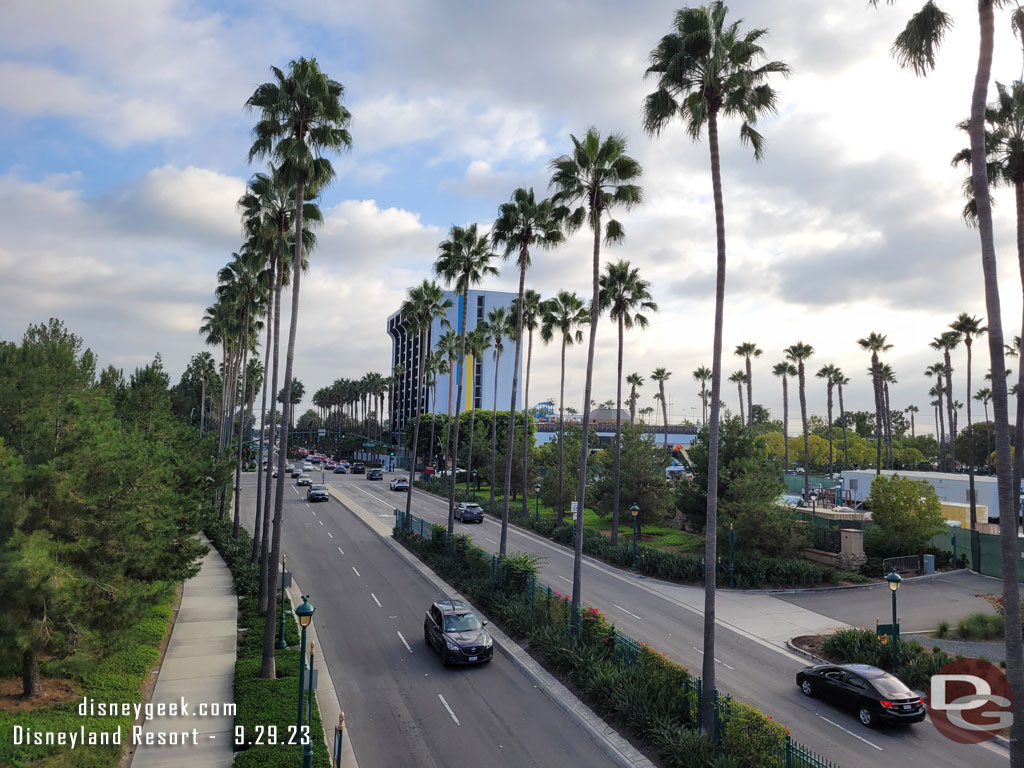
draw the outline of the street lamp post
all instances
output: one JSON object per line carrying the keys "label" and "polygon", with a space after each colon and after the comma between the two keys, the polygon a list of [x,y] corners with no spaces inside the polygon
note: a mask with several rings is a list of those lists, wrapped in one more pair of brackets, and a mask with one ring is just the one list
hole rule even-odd
{"label": "street lamp post", "polygon": [[540,483],[535,483],[534,487],[535,495],[535,518],[538,523],[539,521],[539,492],[541,488]]}
{"label": "street lamp post", "polygon": [[303,595],[303,604],[298,607],[295,612],[301,628],[300,657],[300,667],[298,699],[298,727],[300,735],[303,722],[303,698],[306,670],[305,658],[306,654],[306,629],[311,622],[315,609],[308,601],[308,595]]}
{"label": "street lamp post", "polygon": [[732,523],[730,523],[729,536],[729,564],[730,588],[735,588],[734,569],[735,534]]}
{"label": "street lamp post", "polygon": [[897,620],[897,599],[896,594],[900,586],[902,579],[893,567],[891,571],[885,578],[889,585],[892,597],[892,636],[893,640],[892,663],[892,668],[893,674],[897,674],[899,655],[899,630]]}
{"label": "street lamp post", "polygon": [[[311,640],[310,646],[309,669],[308,701],[306,719],[310,731],[312,730],[312,712],[314,684],[314,644]],[[311,733],[303,740],[303,768],[312,768],[312,738]],[[301,729],[300,730],[300,738],[302,738]],[[300,694],[300,706],[301,704],[301,692]]]}
{"label": "street lamp post", "polygon": [[282,555],[281,595],[279,617],[279,626],[278,637],[276,645],[276,649],[283,649],[287,647],[285,639],[285,604],[286,572],[286,555]]}
{"label": "street lamp post", "polygon": [[639,507],[634,503],[629,509],[633,519],[633,554],[631,567],[631,571],[637,571],[638,525]]}

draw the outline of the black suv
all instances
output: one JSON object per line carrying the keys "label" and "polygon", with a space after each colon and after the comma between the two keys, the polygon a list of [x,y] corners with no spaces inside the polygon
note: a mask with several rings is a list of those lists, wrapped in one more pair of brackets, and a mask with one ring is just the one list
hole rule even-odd
{"label": "black suv", "polygon": [[482,524],[484,514],[480,505],[472,502],[459,502],[456,506],[454,512],[454,518],[464,523],[475,522]]}
{"label": "black suv", "polygon": [[352,474],[364,474],[366,470],[364,464],[360,463],[354,463],[351,465],[350,472]]}
{"label": "black suv", "polygon": [[373,468],[368,471],[367,476],[367,480],[383,480],[383,473],[381,469],[377,468]]}
{"label": "black suv", "polygon": [[824,699],[857,712],[859,720],[864,726],[871,727],[881,722],[910,724],[920,722],[925,718],[926,710],[921,698],[896,677],[876,667],[860,664],[820,665],[803,669],[795,675],[797,685],[805,695]]}
{"label": "black suv", "polygon": [[329,501],[329,493],[327,487],[321,484],[314,484],[309,487],[306,498],[308,502]]}
{"label": "black suv", "polygon": [[425,617],[424,626],[424,638],[425,644],[439,650],[443,666],[489,662],[493,655],[493,640],[484,628],[487,622],[481,622],[472,611],[470,606],[460,600],[441,600],[432,604]]}

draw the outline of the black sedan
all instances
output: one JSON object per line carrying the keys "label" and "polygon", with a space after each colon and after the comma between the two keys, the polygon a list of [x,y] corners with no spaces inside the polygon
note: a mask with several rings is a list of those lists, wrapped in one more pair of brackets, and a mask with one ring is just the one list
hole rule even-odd
{"label": "black sedan", "polygon": [[329,501],[330,496],[327,487],[321,484],[312,484],[307,491],[306,499],[310,502]]}
{"label": "black sedan", "polygon": [[446,600],[433,603],[427,612],[424,623],[424,638],[425,644],[439,651],[443,665],[448,666],[452,664],[470,664],[488,662],[493,658],[493,641],[485,629],[486,622],[481,622],[468,604],[458,600]]}
{"label": "black sedan", "polygon": [[360,463],[354,463],[351,465],[350,474],[361,474],[365,473],[366,469],[364,464]]}
{"label": "black sedan", "polygon": [[382,470],[378,468],[373,468],[375,469],[370,469],[367,473],[367,480],[383,480],[383,474]]}
{"label": "black sedan", "polygon": [[861,664],[821,665],[802,669],[796,676],[796,684],[805,695],[824,699],[844,708],[856,711],[860,721],[864,726],[872,727],[881,722],[910,724],[920,722],[926,717],[926,710],[921,698],[896,677],[878,668]]}

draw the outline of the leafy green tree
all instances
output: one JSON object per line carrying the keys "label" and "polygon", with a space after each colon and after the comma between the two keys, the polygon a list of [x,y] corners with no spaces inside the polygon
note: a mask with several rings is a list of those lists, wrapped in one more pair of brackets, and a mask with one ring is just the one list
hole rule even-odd
{"label": "leafy green tree", "polygon": [[[652,441],[647,439],[644,429],[624,424],[621,431],[621,454],[617,458],[613,452],[602,451],[599,459],[595,461],[595,469],[590,496],[593,510],[601,515],[613,514],[613,525],[617,524],[614,515],[615,503],[620,495],[629,505],[636,504],[639,508],[639,524],[662,524],[671,516],[674,506],[673,491],[665,476],[666,461],[664,451]],[[622,469],[620,477],[615,476],[618,469]]]}
{"label": "leafy green tree", "polygon": [[731,468],[732,478],[722,497],[719,535],[726,535],[731,525],[736,536],[738,550],[742,552],[756,552],[771,556],[789,556],[795,554],[790,532],[790,514],[778,504],[778,499],[785,491],[785,485],[776,465],[768,456],[766,451],[755,441],[751,456],[736,459]]}
{"label": "leafy green tree", "polygon": [[927,481],[908,478],[897,474],[890,477],[878,476],[873,481],[867,503],[872,513],[872,519],[880,531],[876,536],[898,544],[902,554],[918,554],[928,547],[930,538],[944,529],[944,521],[938,496],[933,486]]}

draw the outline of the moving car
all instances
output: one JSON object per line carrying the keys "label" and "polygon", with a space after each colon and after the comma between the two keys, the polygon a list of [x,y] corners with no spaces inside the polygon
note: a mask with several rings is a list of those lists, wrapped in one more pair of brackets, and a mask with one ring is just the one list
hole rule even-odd
{"label": "moving car", "polygon": [[314,484],[309,487],[306,497],[308,502],[323,501],[329,501],[329,493],[327,487],[321,484]]}
{"label": "moving car", "polygon": [[302,466],[302,471],[305,472],[313,471],[314,468],[312,464],[308,462],[304,462]]}
{"label": "moving car", "polygon": [[810,697],[818,697],[857,712],[858,718],[865,727],[873,727],[880,722],[909,724],[921,722],[926,717],[926,710],[921,698],[896,677],[876,667],[860,664],[831,665],[827,664],[804,668],[796,674],[796,683],[803,693]]}
{"label": "moving car", "polygon": [[311,486],[312,482],[311,477],[307,474],[301,473],[296,481],[296,486]]}
{"label": "moving car", "polygon": [[368,471],[367,476],[367,480],[383,480],[383,473],[381,469],[377,468],[373,468]]}
{"label": "moving car", "polygon": [[353,463],[350,468],[350,472],[353,474],[361,474],[365,473],[366,469],[364,464],[360,463]]}
{"label": "moving car", "polygon": [[334,467],[333,472],[336,474],[343,474],[347,473],[347,468],[343,465],[339,464]]}
{"label": "moving car", "polygon": [[476,522],[482,524],[484,514],[480,505],[472,502],[460,502],[455,506],[454,513],[454,518],[462,522]]}
{"label": "moving car", "polygon": [[293,478],[297,478],[302,474],[302,470],[298,467],[292,467],[289,471],[290,476]]}
{"label": "moving car", "polygon": [[424,640],[426,645],[438,650],[443,665],[480,663],[489,662],[493,655],[493,640],[484,628],[487,622],[481,622],[473,612],[469,605],[459,600],[441,600],[432,604],[426,614],[424,624]]}
{"label": "moving car", "polygon": [[277,478],[278,476],[278,469],[276,468],[275,467],[272,471],[272,476],[273,478]]}
{"label": "moving car", "polygon": [[390,481],[390,489],[393,491],[408,491],[409,486],[407,478],[399,477]]}

